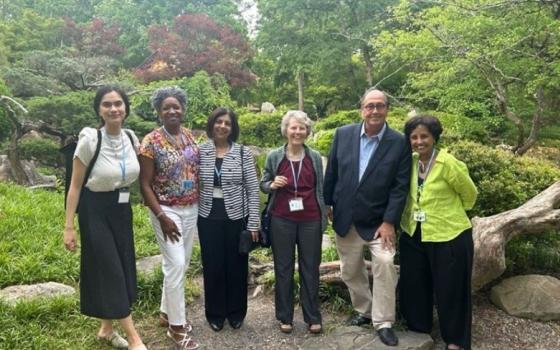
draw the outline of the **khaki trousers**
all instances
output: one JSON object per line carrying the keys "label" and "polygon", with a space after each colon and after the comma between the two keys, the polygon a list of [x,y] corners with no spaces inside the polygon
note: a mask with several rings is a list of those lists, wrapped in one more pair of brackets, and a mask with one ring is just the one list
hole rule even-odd
{"label": "khaki trousers", "polygon": [[[353,225],[345,237],[336,236],[336,244],[341,263],[341,276],[349,290],[353,307],[361,316],[371,317],[374,328],[378,329],[391,327],[395,320],[396,306],[395,296],[397,280],[397,276],[394,261],[395,249],[387,250],[382,248],[380,239],[369,241],[362,240]],[[372,261],[373,286],[371,292],[366,266],[364,261],[363,246],[367,246],[371,253]]]}

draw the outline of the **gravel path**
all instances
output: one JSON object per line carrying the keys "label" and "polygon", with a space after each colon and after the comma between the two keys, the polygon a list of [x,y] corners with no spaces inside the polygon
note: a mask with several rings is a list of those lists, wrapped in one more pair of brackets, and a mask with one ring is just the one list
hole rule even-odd
{"label": "gravel path", "polygon": [[[221,332],[213,332],[207,324],[204,315],[203,297],[197,299],[193,305],[189,306],[189,317],[195,326],[193,336],[201,345],[200,349],[210,349],[214,350],[229,349],[261,349],[265,350],[280,349],[297,349],[304,342],[311,337],[324,337],[334,329],[343,323],[347,316],[343,314],[329,314],[323,312],[325,334],[317,336],[311,335],[307,332],[307,326],[303,321],[300,307],[296,307],[295,311],[294,332],[289,335],[281,333],[278,329],[278,324],[274,317],[273,300],[273,293],[260,293],[257,297],[249,299],[249,308],[247,317],[242,328],[234,331],[227,323]],[[473,349],[482,350],[541,350],[560,349],[560,321],[550,322],[539,322],[513,317],[498,309],[491,304],[485,294],[478,294],[473,297]],[[171,343],[165,336],[165,329],[157,326],[157,316],[139,321],[138,325],[141,333],[146,340],[149,349],[173,349]],[[445,348],[436,329],[432,335],[436,341],[435,349],[439,350]]]}

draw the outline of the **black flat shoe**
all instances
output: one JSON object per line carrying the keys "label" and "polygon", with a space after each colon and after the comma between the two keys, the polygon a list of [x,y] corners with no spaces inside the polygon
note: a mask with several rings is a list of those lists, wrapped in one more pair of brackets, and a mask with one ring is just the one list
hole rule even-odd
{"label": "black flat shoe", "polygon": [[212,330],[216,332],[218,332],[222,330],[223,328],[223,321],[221,322],[213,321],[209,321],[209,324]]}
{"label": "black flat shoe", "polygon": [[241,321],[232,321],[230,320],[229,322],[231,327],[234,329],[239,329],[242,325],[243,323],[242,319]]}
{"label": "black flat shoe", "polygon": [[385,345],[390,346],[397,346],[398,344],[398,339],[395,334],[392,328],[382,328],[377,330],[377,333],[380,339]]}
{"label": "black flat shoe", "polygon": [[346,322],[347,325],[352,326],[358,326],[367,325],[372,323],[371,319],[358,314],[358,315],[351,316]]}

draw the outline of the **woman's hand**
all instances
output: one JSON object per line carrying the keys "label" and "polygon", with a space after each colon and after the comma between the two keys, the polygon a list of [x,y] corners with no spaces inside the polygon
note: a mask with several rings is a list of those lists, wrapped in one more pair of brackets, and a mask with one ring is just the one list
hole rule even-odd
{"label": "woman's hand", "polygon": [[281,188],[287,185],[288,179],[284,176],[275,176],[274,180],[271,182],[270,187],[273,190],[277,190],[275,189]]}
{"label": "woman's hand", "polygon": [[168,217],[167,215],[163,214],[159,219],[160,224],[165,241],[169,239],[172,243],[177,242],[179,242],[179,238],[181,235],[178,228],[173,220]]}
{"label": "woman's hand", "polygon": [[72,251],[70,252],[75,252],[77,247],[76,238],[76,233],[74,228],[70,227],[65,227],[63,234],[63,242],[67,250]]}
{"label": "woman's hand", "polygon": [[253,242],[259,242],[259,232],[256,230],[252,230],[250,231],[251,233]]}

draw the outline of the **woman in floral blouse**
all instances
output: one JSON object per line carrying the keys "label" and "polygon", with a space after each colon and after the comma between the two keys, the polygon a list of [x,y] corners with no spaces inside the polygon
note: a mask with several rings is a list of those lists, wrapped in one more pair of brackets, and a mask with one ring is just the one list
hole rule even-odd
{"label": "woman in floral blouse", "polygon": [[162,127],[156,129],[143,138],[140,155],[140,185],[145,202],[150,210],[150,217],[163,258],[162,269],[164,276],[160,313],[160,324],[168,327],[167,336],[174,341],[179,349],[195,349],[199,346],[189,335],[193,327],[186,317],[184,291],[185,274],[190,262],[198,210],[198,183],[199,151],[190,131],[181,126],[186,111],[187,95],[183,90],[177,87],[161,87],[153,93],[152,104],[162,122]]}

